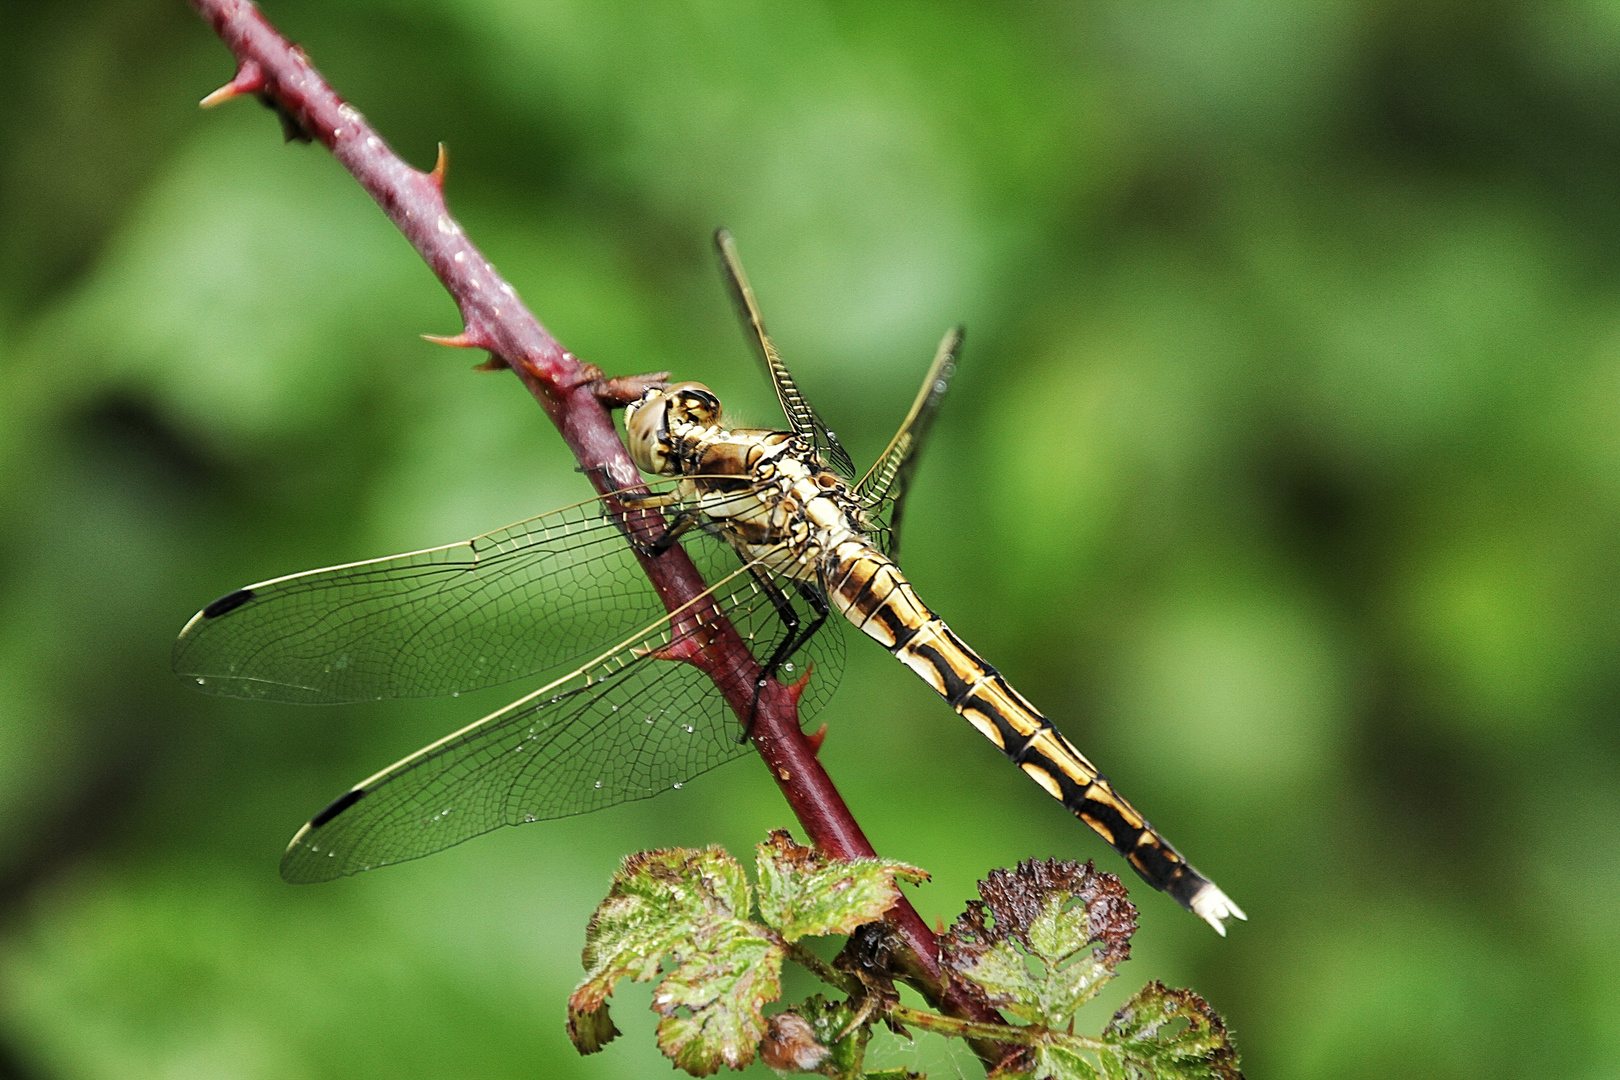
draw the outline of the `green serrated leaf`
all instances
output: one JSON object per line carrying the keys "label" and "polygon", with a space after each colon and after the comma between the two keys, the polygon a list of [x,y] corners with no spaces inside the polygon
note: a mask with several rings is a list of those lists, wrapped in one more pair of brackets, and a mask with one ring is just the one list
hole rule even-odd
{"label": "green serrated leaf", "polygon": [[1040,1080],[1101,1080],[1101,1075],[1096,1067],[1076,1049],[1061,1045],[1048,1045],[1037,1048],[1035,1056],[1036,1062],[1035,1067],[1029,1075]]}
{"label": "green serrated leaf", "polygon": [[742,869],[727,853],[715,847],[699,851],[678,848],[639,853],[626,858],[612,881],[610,891],[589,922],[582,959],[587,974],[570,999],[570,1011],[594,1011],[611,992],[612,985],[622,977],[646,982],[657,974],[660,958],[692,935],[698,927],[715,919],[747,913],[748,891]]}
{"label": "green serrated leaf", "polygon": [[1242,1080],[1238,1057],[1222,1020],[1200,996],[1188,990],[1171,990],[1156,980],[1148,984],[1120,1009],[1102,1034],[1103,1041],[1118,1053],[1125,1075],[1153,1080]]}
{"label": "green serrated leaf", "polygon": [[1104,1049],[1097,1052],[1097,1056],[1103,1080],[1132,1080],[1131,1075],[1118,1053],[1111,1049]]}
{"label": "green serrated leaf", "polygon": [[[1001,942],[980,954],[976,960],[960,968],[959,972],[983,988],[993,1003],[1020,1019],[1054,1029],[1065,1026],[1081,1006],[1092,997],[1115,973],[1093,954],[1075,957],[1070,953],[1047,954],[1021,951],[1011,942]],[[1084,924],[1083,910],[1076,921]]]}
{"label": "green serrated leaf", "polygon": [[972,903],[942,944],[942,954],[952,971],[983,991],[989,1002],[1020,1019],[1055,1030],[1068,1026],[1075,1012],[1113,976],[1115,967],[1129,954],[1128,938],[1135,926],[1134,913],[1117,878],[1095,872],[1091,865],[1055,861],[1023,863],[1013,872],[995,870],[979,887],[984,900]]}
{"label": "green serrated leaf", "polygon": [[761,1007],[780,996],[781,947],[754,932],[752,925],[739,921],[714,928],[694,939],[692,950],[683,950],[678,968],[663,980],[654,994],[653,1008],[663,1016],[656,1031],[660,1049],[680,1068],[696,1077],[714,1074],[722,1064],[737,1070],[751,1063],[767,1027]]}
{"label": "green serrated leaf", "polygon": [[648,982],[658,976],[663,956],[673,955],[678,965],[655,992],[654,1007],[666,1017],[659,1027],[660,1047],[692,1075],[709,1075],[723,1063],[739,1069],[751,1061],[763,1028],[762,1005],[779,995],[781,948],[746,918],[751,895],[741,866],[720,848],[700,850],[672,849],[641,853],[626,859],[589,925],[583,959],[587,974],[569,999],[569,1033],[580,1053],[594,1052],[616,1035],[605,1002],[619,978]]}
{"label": "green serrated leaf", "polygon": [[605,1002],[594,1010],[575,1013],[571,1008],[568,1020],[568,1034],[580,1054],[584,1055],[597,1052],[621,1033],[612,1022]]}
{"label": "green serrated leaf", "polygon": [[955,971],[981,988],[991,1003],[1020,1019],[1030,1022],[1044,1023],[1049,1014],[1041,1003],[1040,985],[1029,969],[1027,957],[1009,942],[1001,942],[988,948],[955,967]]}
{"label": "green serrated leaf", "polygon": [[901,898],[897,880],[917,882],[927,880],[927,873],[907,864],[886,860],[835,861],[815,850],[795,844],[788,832],[775,830],[768,841],[756,847],[760,913],[764,921],[790,942],[807,935],[848,934],[860,925],[878,920]]}
{"label": "green serrated leaf", "polygon": [[1074,898],[1070,893],[1056,893],[1043,900],[1025,932],[1031,952],[1044,960],[1065,958],[1090,945],[1089,922],[1086,909],[1080,905],[1069,905]]}

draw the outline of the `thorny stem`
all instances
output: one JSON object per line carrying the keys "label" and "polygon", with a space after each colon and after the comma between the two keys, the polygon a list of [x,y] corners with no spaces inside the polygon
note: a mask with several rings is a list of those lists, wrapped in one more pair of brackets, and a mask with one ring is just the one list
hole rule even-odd
{"label": "thorny stem", "polygon": [[[595,390],[601,371],[579,362],[542,326],[449,214],[442,193],[446,158],[428,173],[401,161],[362,117],[327,85],[302,50],[288,43],[247,0],[191,0],[235,56],[239,70],[231,82],[204,100],[210,106],[244,94],[256,94],[280,110],[289,131],[319,140],[361,184],[415,248],[457,303],[465,325],[462,334],[439,340],[447,345],[488,350],[494,363],[512,369],[550,417],[600,494],[639,486],[640,478]],[[822,851],[842,859],[877,857],[802,733],[792,693],[774,680],[754,701],[753,688],[761,670],[741,637],[721,618],[714,636],[694,661],[711,676],[739,715],[753,708],[752,737],[756,748],[812,842]],[[988,1030],[1001,1019],[993,1010],[958,993],[941,976],[936,938],[903,897],[887,917],[904,948],[896,952],[901,974],[933,1004],[949,1014],[978,1021]],[[702,596],[707,586],[678,544],[655,556],[641,556],[642,566],[668,609],[674,611]],[[642,540],[654,540],[662,529],[659,514],[641,512],[627,515],[631,530]],[[987,1062],[1000,1059],[998,1048],[981,1041],[974,1048]]]}

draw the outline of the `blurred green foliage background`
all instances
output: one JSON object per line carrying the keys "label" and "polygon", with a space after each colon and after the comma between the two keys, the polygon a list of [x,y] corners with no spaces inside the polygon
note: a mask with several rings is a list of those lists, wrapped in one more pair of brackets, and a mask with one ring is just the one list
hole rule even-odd
{"label": "blurred green foliage background", "polygon": [[[1252,1077],[1620,1077],[1620,735],[1620,551],[1620,5],[1610,0],[1439,2],[1108,0],[1063,4],[528,0],[267,0],[266,12],[408,159],[425,168],[448,142],[451,209],[562,342],[614,374],[664,368],[711,383],[744,421],[778,422],[711,266],[710,229],[734,229],[783,352],[859,461],[870,461],[901,416],[944,326],[968,323],[966,359],[914,490],[905,561],[923,595],[1071,735],[1252,918],[1224,940],[1128,875],[1143,921],[1117,996],[1152,977],[1199,989],[1228,1017]],[[562,1034],[586,919],[625,852],[718,841],[741,853],[790,816],[757,760],[743,760],[653,803],[488,836],[436,857],[326,886],[293,889],[275,876],[280,849],[310,813],[360,778],[506,698],[313,710],[202,698],[168,674],[172,636],[202,603],[254,579],[463,538],[583,497],[585,482],[522,387],[416,337],[460,329],[453,305],[387,221],[322,149],[282,143],[274,117],[249,102],[202,114],[194,102],[232,74],[228,53],[180,0],[0,1],[0,699],[0,1075],[31,1078],[664,1076],[641,986],[615,999],[626,1040],[581,1061]],[[1036,855],[1118,861],[874,644],[854,639],[823,756],[879,851],[936,872],[913,896],[924,917],[952,919],[985,870]],[[972,1076],[973,1060],[898,1046],[891,1060]]]}

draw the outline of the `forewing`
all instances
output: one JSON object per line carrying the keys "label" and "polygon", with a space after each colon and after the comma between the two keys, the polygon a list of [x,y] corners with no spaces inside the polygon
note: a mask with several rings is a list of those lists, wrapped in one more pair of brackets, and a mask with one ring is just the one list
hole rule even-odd
{"label": "forewing", "polygon": [[[579,663],[663,614],[663,606],[641,571],[619,519],[606,500],[591,500],[458,544],[297,574],[253,585],[217,600],[191,619],[174,645],[173,669],[209,693],[301,703],[325,703],[456,694]],[[737,563],[728,550],[700,561],[700,570],[729,572]]]}
{"label": "forewing", "polygon": [[741,264],[734,241],[728,230],[721,228],[716,231],[714,238],[723,273],[750,342],[767,371],[792,431],[813,446],[824,464],[848,479],[854,479],[854,466],[846,450],[804,398],[766,331],[757,301]]}
{"label": "forewing", "polygon": [[954,375],[964,335],[963,327],[956,326],[945,334],[910,411],[885,450],[855,488],[855,494],[873,521],[873,534],[882,550],[892,558],[898,558],[901,524],[905,498],[920,459],[920,454]]}
{"label": "forewing", "polygon": [[[587,812],[669,791],[745,751],[731,713],[709,677],[692,664],[667,657],[685,642],[700,644],[715,622],[700,603],[647,627],[569,675],[422,750],[357,786],[317,817],[295,837],[282,861],[282,876],[293,882],[321,881],[426,855],[499,827]],[[758,655],[782,630],[777,612],[747,570],[740,570],[714,584],[712,611],[722,612]],[[824,698],[836,681],[836,672],[816,672],[805,697]]]}

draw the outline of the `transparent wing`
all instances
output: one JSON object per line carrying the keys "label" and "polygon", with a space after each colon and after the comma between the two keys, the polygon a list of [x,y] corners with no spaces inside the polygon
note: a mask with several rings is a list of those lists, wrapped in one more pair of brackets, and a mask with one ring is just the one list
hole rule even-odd
{"label": "transparent wing", "polygon": [[886,449],[853,490],[857,498],[867,510],[873,525],[872,534],[875,542],[891,559],[898,556],[904,500],[920,459],[920,454],[956,370],[956,362],[964,337],[963,327],[958,326],[946,331],[912,407]]}
{"label": "transparent wing", "polygon": [[804,398],[766,331],[756,299],[741,264],[734,241],[728,229],[716,229],[714,240],[724,276],[750,341],[767,370],[792,431],[813,446],[824,464],[848,479],[854,479],[854,466],[847,452]]}
{"label": "transparent wing", "polygon": [[[300,703],[326,703],[457,694],[581,662],[609,643],[662,616],[665,610],[637,563],[621,523],[647,511],[616,511],[605,500],[593,499],[462,543],[286,576],[238,590],[205,607],[186,625],[174,647],[173,669],[209,693]],[[736,559],[723,544],[711,541],[687,545],[708,581],[735,568]]]}
{"label": "transparent wing", "polygon": [[[703,600],[639,630],[564,677],[428,747],[361,783],[321,813],[295,837],[282,861],[282,876],[293,883],[321,881],[426,855],[502,826],[583,813],[669,791],[746,751],[735,720],[710,678],[689,662],[666,658],[714,633],[717,612],[762,656],[782,633],[782,622],[769,598],[745,568],[717,581]],[[842,634],[819,633],[811,645],[813,668],[800,701],[802,713],[817,706],[835,687],[842,663]],[[794,662],[803,672],[805,657]]]}

